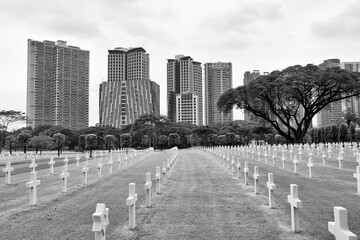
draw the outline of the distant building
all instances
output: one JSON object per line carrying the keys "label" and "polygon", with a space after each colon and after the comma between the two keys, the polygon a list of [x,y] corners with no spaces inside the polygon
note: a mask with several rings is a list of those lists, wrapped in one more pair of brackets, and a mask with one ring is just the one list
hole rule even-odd
{"label": "distant building", "polygon": [[108,82],[101,83],[99,89],[99,122],[101,126],[110,126],[120,128],[121,126],[134,123],[137,118],[144,114],[151,114],[160,115],[160,101],[159,99],[160,89],[159,85],[149,79],[149,56],[143,48],[139,47],[137,48],[117,48],[108,51]]}
{"label": "distant building", "polygon": [[205,71],[205,125],[214,125],[220,123],[231,122],[233,119],[233,115],[232,111],[227,114],[220,112],[217,108],[217,103],[221,95],[228,90],[232,88],[232,64],[224,62],[219,62],[215,63],[207,63],[204,65]]}
{"label": "distant building", "polygon": [[178,55],[173,59],[168,59],[167,68],[167,92],[168,114],[169,120],[173,122],[186,122],[194,124],[202,125],[203,123],[202,89],[202,70],[201,63],[194,61],[190,56]]}
{"label": "distant building", "polygon": [[[335,124],[341,119],[343,110],[343,101],[335,101],[337,102],[333,102],[328,105],[322,110],[317,114],[317,126],[319,127],[331,125]],[[329,60],[324,60],[324,62],[320,64],[319,63],[319,68],[325,70],[323,69],[334,67],[340,67],[340,60],[338,59],[327,59]]]}
{"label": "distant building", "polygon": [[[356,96],[342,100],[342,109],[343,111],[348,110],[353,111],[359,118],[360,114],[360,100],[359,96]],[[351,72],[360,72],[360,62],[342,62],[340,65],[341,68],[347,70]]]}
{"label": "distant building", "polygon": [[74,130],[78,130],[88,127],[89,99],[89,50],[82,50],[78,47],[67,45],[67,41],[39,41],[28,39],[27,79],[27,126],[35,127],[46,124],[57,125]]}

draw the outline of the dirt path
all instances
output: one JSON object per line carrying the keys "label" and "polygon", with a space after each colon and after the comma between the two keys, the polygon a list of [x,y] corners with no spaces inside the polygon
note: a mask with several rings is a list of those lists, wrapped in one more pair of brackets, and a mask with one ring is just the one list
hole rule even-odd
{"label": "dirt path", "polygon": [[153,208],[144,212],[140,212],[139,216],[140,222],[138,228],[134,231],[132,236],[119,234],[113,236],[109,239],[223,239],[298,239],[295,235],[279,227],[276,221],[272,221],[270,215],[265,212],[266,207],[253,200],[262,196],[253,196],[245,192],[238,180],[229,175],[226,171],[211,160],[203,153],[199,151],[189,150],[183,150],[179,152],[178,159],[179,163],[178,170],[174,175],[171,184],[161,196],[157,197]]}

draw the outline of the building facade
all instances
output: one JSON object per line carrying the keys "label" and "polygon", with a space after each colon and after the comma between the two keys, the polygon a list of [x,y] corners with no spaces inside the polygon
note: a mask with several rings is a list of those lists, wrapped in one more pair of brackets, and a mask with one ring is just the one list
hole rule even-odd
{"label": "building facade", "polygon": [[[258,70],[253,70],[253,72],[247,71],[244,73],[244,77],[243,82],[244,86],[249,84],[252,81],[256,79],[261,76],[260,71]],[[248,111],[244,109],[244,120],[248,122],[260,122],[257,120],[259,119],[254,116]],[[268,73],[264,73],[264,75],[266,74]]]}
{"label": "building facade", "polygon": [[[203,115],[202,92],[202,70],[201,63],[194,61],[190,56],[178,55],[173,59],[168,59],[167,66],[167,93],[168,115],[169,120],[173,122],[186,122],[201,125],[203,124]],[[189,117],[190,112],[194,116]],[[196,101],[196,103],[189,104],[194,101]],[[193,109],[189,109],[190,106]]]}
{"label": "building facade", "polygon": [[217,103],[221,95],[228,90],[232,88],[232,64],[224,62],[218,62],[216,63],[208,63],[204,64],[205,72],[205,125],[210,125],[212,126],[218,123],[232,122],[233,118],[233,114],[232,111],[227,114],[220,112],[217,108]]}
{"label": "building facade", "polygon": [[67,41],[39,41],[28,39],[27,79],[27,126],[35,127],[43,124],[57,125],[74,130],[78,130],[88,127],[89,99],[89,56],[90,52],[87,50],[82,50],[78,47],[67,45]]}
{"label": "building facade", "polygon": [[160,89],[159,85],[149,79],[149,56],[143,48],[117,48],[108,51],[108,82],[101,83],[99,89],[99,122],[101,126],[110,126],[119,128],[125,125],[134,123],[137,118],[144,114],[151,114],[160,115]]}

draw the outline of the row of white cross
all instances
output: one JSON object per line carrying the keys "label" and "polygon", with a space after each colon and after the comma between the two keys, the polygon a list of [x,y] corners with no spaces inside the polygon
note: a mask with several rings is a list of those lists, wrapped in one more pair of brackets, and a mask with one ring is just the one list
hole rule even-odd
{"label": "row of white cross", "polygon": [[[347,216],[347,211],[344,207],[335,206],[334,208],[335,222],[328,222],[328,228],[329,232],[335,236],[337,240],[356,240],[357,236],[348,229]],[[298,196],[298,186],[295,184],[290,184],[290,195],[286,196],[291,206],[291,227],[294,232],[300,232],[299,217],[299,211],[302,207],[302,202]],[[205,151],[210,154],[210,158],[214,160],[221,165],[222,165],[228,170],[235,174],[235,162],[233,157],[231,163],[229,157],[225,158],[223,154],[219,151],[215,151],[214,148],[204,148]],[[272,208],[274,207],[274,190],[276,189],[276,185],[274,183],[273,174],[268,172],[268,179],[267,186],[269,194],[269,207]],[[254,190],[255,196],[259,191],[259,182],[260,174],[259,176],[258,166],[254,166],[254,171],[253,175],[254,181]],[[247,162],[244,162],[244,184],[248,186],[248,174],[249,170]],[[241,165],[238,158],[236,167],[237,171],[237,177],[241,179]],[[357,169],[359,172],[359,165]]]}
{"label": "row of white cross", "polygon": [[[106,240],[106,227],[108,226],[109,222],[108,216],[109,212],[109,208],[106,208],[105,203],[98,203],[96,207],[96,212],[92,215],[93,223],[92,231],[95,232],[95,240]],[[156,166],[156,173],[155,177],[156,185],[156,194],[161,194],[161,178],[162,180],[162,186],[167,185],[166,180],[171,178],[171,176],[175,170],[175,166],[177,162],[177,148],[173,148],[167,152],[174,153],[171,157],[167,159],[167,162],[163,162],[162,169],[160,172],[160,166]],[[126,204],[129,208],[129,224],[128,229],[132,230],[136,228],[136,203],[138,199],[135,189],[135,183],[129,183],[129,196],[126,200]],[[146,181],[144,186],[146,193],[146,207],[148,208],[152,207],[152,182],[150,173],[146,173]]]}
{"label": "row of white cross", "polygon": [[[37,179],[37,174],[36,169],[37,165],[34,158],[29,166],[32,170],[30,173],[30,181],[26,183],[26,187],[30,189],[30,206],[37,205],[37,186],[40,185],[41,181]],[[66,193],[68,189],[67,184],[67,180],[70,175],[68,171],[68,163],[69,159],[67,157],[62,161],[66,164],[62,168],[61,174],[58,175],[61,180],[61,188],[63,193]],[[153,151],[153,147],[137,154],[135,159],[130,158],[129,162],[125,156],[126,167],[134,163],[139,160],[141,160],[144,155],[149,152]],[[89,172],[88,163],[88,157],[83,164],[83,166],[81,170],[83,175],[83,185],[87,185],[88,170]],[[11,183],[10,173],[14,170],[9,161],[7,164],[7,170],[6,183],[9,184]],[[98,178],[100,179],[102,176],[102,169],[103,165],[102,162],[102,158],[100,158],[97,165],[98,171]],[[50,167],[50,174],[54,174],[53,169],[54,161],[52,157],[49,163]],[[112,172],[112,159],[113,158],[109,157],[109,174],[113,173]],[[76,158],[78,167],[80,158]],[[119,162],[119,169],[121,168],[120,161]]]}

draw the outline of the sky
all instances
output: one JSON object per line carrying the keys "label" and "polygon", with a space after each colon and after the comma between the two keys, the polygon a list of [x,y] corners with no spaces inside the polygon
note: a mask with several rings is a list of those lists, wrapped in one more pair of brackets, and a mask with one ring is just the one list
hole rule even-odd
{"label": "sky", "polygon": [[[168,1],[164,0],[63,0],[59,1],[41,0],[0,0],[0,32],[1,36],[0,53],[0,110],[13,110],[26,112],[27,64],[27,39],[56,41],[65,40],[69,44],[90,51],[89,126],[98,124],[98,104],[99,84],[107,79],[107,51],[116,47],[143,47],[150,56],[150,78],[159,84],[161,89],[161,102],[160,111],[162,115],[167,115],[166,94],[166,61],[179,54],[184,54],[203,64],[209,62],[232,62],[233,72],[233,88],[242,85],[244,72],[258,70],[265,72],[280,70],[293,65],[319,64],[328,58],[338,58],[342,61],[360,61],[360,0],[229,0],[223,1],[197,0]],[[241,112],[236,110],[235,119],[241,119]]]}

